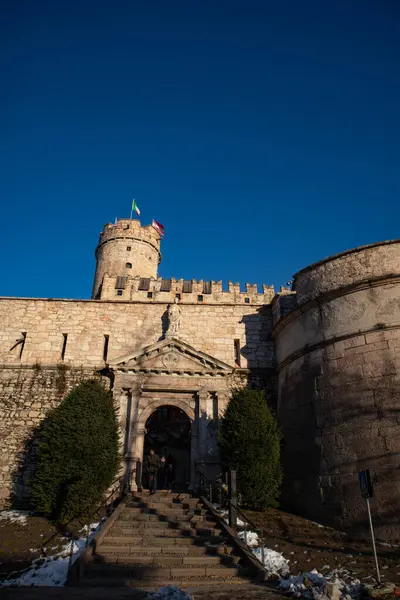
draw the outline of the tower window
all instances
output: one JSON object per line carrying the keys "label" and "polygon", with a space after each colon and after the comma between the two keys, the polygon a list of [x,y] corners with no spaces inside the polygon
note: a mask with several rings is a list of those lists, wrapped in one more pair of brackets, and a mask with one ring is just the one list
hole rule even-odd
{"label": "tower window", "polygon": [[147,294],[147,298],[152,298],[153,297],[153,293],[152,292],[148,292]]}
{"label": "tower window", "polygon": [[161,283],[160,291],[165,292],[170,292],[171,288],[171,280],[169,279],[163,279]]}
{"label": "tower window", "polygon": [[181,299],[181,295],[180,293],[176,293],[175,296],[176,299],[179,300]]}
{"label": "tower window", "polygon": [[197,298],[198,302],[203,302],[203,295],[198,295]]}
{"label": "tower window", "polygon": [[235,339],[234,342],[234,358],[236,366],[240,367],[241,365],[240,345],[240,339]]}
{"label": "tower window", "polygon": [[183,283],[183,290],[182,288],[183,293],[192,293],[192,281],[190,280],[184,280]]}
{"label": "tower window", "polygon": [[119,289],[118,291],[117,289],[117,296],[122,296],[123,295],[123,291]]}
{"label": "tower window", "polygon": [[126,250],[127,248],[127,251],[131,251],[131,246],[127,246]]}
{"label": "tower window", "polygon": [[138,289],[141,291],[148,291],[150,286],[150,278],[141,278],[139,282],[139,284]]}
{"label": "tower window", "polygon": [[132,263],[128,262],[127,262],[125,266],[127,269],[131,269],[132,267]]}
{"label": "tower window", "polygon": [[67,344],[67,342],[68,334],[64,333],[63,334],[63,342],[61,352],[61,357],[60,355],[61,361],[64,361]]}
{"label": "tower window", "polygon": [[250,303],[250,298],[249,297],[245,297],[245,303],[248,304]]}
{"label": "tower window", "polygon": [[104,338],[103,355],[103,359],[106,363],[108,354],[109,339],[109,335],[105,333]]}
{"label": "tower window", "polygon": [[115,288],[120,290],[125,289],[127,277],[118,276],[117,275]]}

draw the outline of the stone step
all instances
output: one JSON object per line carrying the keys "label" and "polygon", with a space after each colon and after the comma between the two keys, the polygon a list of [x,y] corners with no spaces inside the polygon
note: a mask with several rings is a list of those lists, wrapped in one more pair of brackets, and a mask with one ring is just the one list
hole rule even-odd
{"label": "stone step", "polygon": [[249,583],[249,579],[242,577],[233,577],[223,578],[215,577],[211,580],[208,578],[201,579],[188,577],[184,578],[169,579],[154,577],[150,580],[131,579],[119,578],[103,578],[100,576],[96,578],[81,579],[79,583],[79,587],[100,587],[104,588],[127,587],[134,588],[138,587],[142,590],[147,590],[152,591],[157,588],[168,586],[176,586],[181,588],[190,587],[200,587],[207,586],[232,585],[233,589]]}
{"label": "stone step", "polygon": [[146,565],[169,566],[224,566],[233,567],[239,562],[240,558],[234,555],[182,555],[178,556],[168,555],[160,552],[146,555],[140,554],[114,554],[103,551],[99,551],[93,558],[93,564],[98,564],[102,565],[106,564],[129,565]]}
{"label": "stone step", "polygon": [[123,513],[130,516],[136,516],[141,514],[162,515],[198,514],[207,514],[207,510],[203,508],[196,508],[184,507],[180,505],[176,506],[155,507],[153,506],[147,505],[144,503],[139,503],[142,505],[133,507],[131,506],[124,508]]}
{"label": "stone step", "polygon": [[[227,542],[227,538],[222,536],[210,536],[209,538],[205,538],[188,536],[146,536],[136,537],[126,538],[126,542],[123,544],[119,543],[112,546],[116,548],[121,548],[131,546],[149,546],[154,547],[163,546],[188,546],[192,545],[205,547],[223,544]],[[104,538],[105,545],[110,546],[113,544],[107,542],[108,538]]]}
{"label": "stone step", "polygon": [[127,513],[124,510],[118,518],[116,522],[121,522],[121,521],[129,523],[136,522],[144,522],[148,521],[153,522],[157,522],[159,521],[164,522],[189,521],[194,518],[194,515],[187,514],[183,512],[176,513],[170,514],[163,514],[141,513],[134,515]]}
{"label": "stone step", "polygon": [[[233,552],[233,547],[224,543],[218,544],[213,544],[205,543],[201,545],[175,545],[155,544],[154,546],[147,544],[137,544],[136,537],[131,544],[119,544],[120,538],[106,539],[98,548],[97,552],[116,555],[123,554],[135,554],[139,555],[156,554],[160,554],[169,555],[173,554],[198,556],[201,555],[210,555],[219,554],[228,555]],[[154,538],[155,542],[160,538]]]}
{"label": "stone step", "polygon": [[85,577],[88,579],[95,579],[99,577],[103,579],[125,578],[126,579],[144,579],[167,578],[165,579],[189,578],[193,577],[200,578],[225,578],[243,576],[248,574],[248,571],[239,566],[229,567],[212,565],[194,566],[189,565],[183,566],[160,566],[148,564],[132,564],[128,565],[112,564],[102,563],[104,564],[90,564],[90,567],[85,569]]}
{"label": "stone step", "polygon": [[207,512],[202,503],[197,502],[192,504],[184,503],[177,503],[173,502],[163,503],[157,503],[149,501],[148,502],[140,501],[135,502],[130,502],[123,511],[133,511],[139,509],[154,510],[152,511],[165,513],[168,511],[186,511],[184,510],[202,511]]}

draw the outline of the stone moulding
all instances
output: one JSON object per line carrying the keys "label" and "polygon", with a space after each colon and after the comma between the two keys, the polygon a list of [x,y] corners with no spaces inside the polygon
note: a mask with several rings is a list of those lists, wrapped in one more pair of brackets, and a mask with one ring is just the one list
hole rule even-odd
{"label": "stone moulding", "polygon": [[289,323],[297,318],[300,314],[304,313],[313,308],[316,308],[322,304],[343,296],[351,294],[355,292],[362,291],[371,288],[392,284],[400,284],[400,276],[396,274],[388,276],[386,275],[381,277],[371,278],[359,281],[353,284],[347,285],[322,294],[315,299],[309,300],[299,305],[288,314],[280,318],[280,319],[274,327],[272,331],[272,338],[275,339],[278,333]]}
{"label": "stone moulding", "polygon": [[376,332],[400,329],[400,323],[398,324],[394,324],[386,327],[370,328],[347,333],[322,340],[313,344],[307,344],[288,356],[278,365],[275,367],[278,373],[282,370],[289,364],[302,356],[323,348],[332,344],[358,336]]}

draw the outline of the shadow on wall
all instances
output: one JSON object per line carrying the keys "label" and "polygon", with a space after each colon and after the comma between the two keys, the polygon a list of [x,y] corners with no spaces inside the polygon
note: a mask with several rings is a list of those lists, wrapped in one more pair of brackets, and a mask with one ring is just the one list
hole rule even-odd
{"label": "shadow on wall", "polygon": [[13,473],[12,484],[11,506],[15,509],[32,510],[33,508],[30,498],[30,493],[29,484],[35,471],[37,451],[40,442],[44,440],[44,431],[52,416],[56,409],[53,408],[39,426],[33,429],[25,440],[21,451],[18,456],[17,466]]}
{"label": "shadow on wall", "polygon": [[367,511],[359,491],[358,472],[366,468],[371,469],[375,491],[371,504],[374,515],[374,522],[379,538],[395,539],[400,537],[400,385],[392,355],[381,353],[379,362],[380,376],[376,376],[378,367],[366,362],[366,371],[346,358],[342,361],[330,360],[325,351],[321,350],[312,356],[306,353],[302,366],[288,370],[282,380],[278,416],[284,435],[283,463],[284,467],[283,504],[294,511],[338,528],[343,528],[354,536],[365,536],[368,532]]}
{"label": "shadow on wall", "polygon": [[248,385],[255,388],[264,390],[268,405],[276,413],[277,403],[277,381],[274,354],[274,344],[272,338],[272,310],[271,306],[262,306],[257,308],[255,313],[243,316],[241,321],[245,326],[245,331],[246,343],[241,349],[240,354],[247,360],[247,367],[250,371]]}

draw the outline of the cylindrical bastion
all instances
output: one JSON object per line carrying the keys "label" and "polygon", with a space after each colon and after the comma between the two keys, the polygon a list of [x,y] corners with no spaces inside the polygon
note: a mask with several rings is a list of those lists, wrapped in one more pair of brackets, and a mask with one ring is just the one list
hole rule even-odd
{"label": "cylindrical bastion", "polygon": [[297,511],[331,525],[346,529],[354,534],[365,534],[368,522],[365,503],[359,491],[358,472],[367,467],[371,471],[375,491],[371,504],[378,537],[392,540],[400,539],[400,239],[361,247],[330,257],[295,274],[293,287],[297,296],[297,306],[276,323],[274,330],[278,367],[278,416],[284,435],[283,459],[285,471],[283,501]]}

